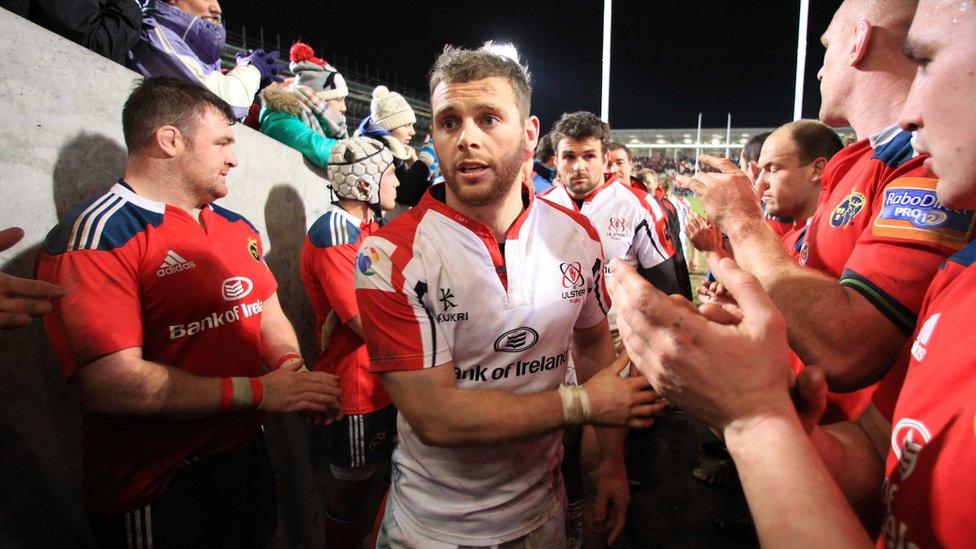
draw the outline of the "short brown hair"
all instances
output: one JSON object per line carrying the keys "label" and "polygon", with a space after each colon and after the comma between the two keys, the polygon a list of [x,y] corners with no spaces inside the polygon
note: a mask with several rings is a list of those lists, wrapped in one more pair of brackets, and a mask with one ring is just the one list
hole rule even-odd
{"label": "short brown hair", "polygon": [[788,129],[792,140],[798,149],[800,164],[805,165],[819,158],[830,159],[844,147],[843,142],[835,131],[819,121],[803,119],[792,122],[782,126]]}
{"label": "short brown hair", "polygon": [[572,113],[564,113],[555,125],[551,133],[553,141],[554,148],[558,149],[558,145],[563,139],[568,138],[579,140],[590,138],[594,138],[600,141],[602,152],[607,152],[612,142],[609,125],[594,114],[586,111],[580,111]]}
{"label": "short brown hair", "polygon": [[631,162],[633,159],[632,153],[628,147],[622,143],[614,141],[607,148],[608,152],[619,150],[624,150],[628,158]]}
{"label": "short brown hair", "polygon": [[432,96],[439,83],[462,83],[494,77],[504,77],[512,86],[518,109],[523,120],[529,116],[531,107],[531,75],[526,67],[516,60],[488,49],[490,44],[476,50],[470,50],[447,45],[434,63],[429,76],[429,89]]}
{"label": "short brown hair", "polygon": [[139,152],[150,142],[154,134],[160,127],[168,125],[176,127],[187,141],[192,143],[196,123],[208,108],[222,115],[230,126],[237,121],[232,108],[218,96],[203,86],[180,78],[160,76],[145,78],[139,82],[125,102],[122,113],[123,134],[126,146],[130,154]]}

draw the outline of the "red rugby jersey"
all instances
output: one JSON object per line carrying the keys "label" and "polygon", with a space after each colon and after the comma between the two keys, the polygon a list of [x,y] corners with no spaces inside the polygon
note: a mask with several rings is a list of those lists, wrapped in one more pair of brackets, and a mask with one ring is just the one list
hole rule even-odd
{"label": "red rugby jersey", "polygon": [[[203,209],[199,222],[183,209],[139,197],[122,181],[105,194],[79,207],[50,232],[36,263],[36,278],[65,286],[67,297],[55,303],[54,312],[44,318],[48,334],[66,380],[97,358],[129,348],[141,348],[144,358],[202,377],[253,376],[262,375],[260,322],[263,302],[276,291],[276,281],[263,260],[260,234],[245,218],[213,204]],[[254,411],[193,420],[168,420],[86,415],[84,425],[84,487],[86,503],[92,509],[103,514],[119,514],[152,502],[165,488],[176,471],[190,460],[242,447],[256,434],[263,417]]]}
{"label": "red rugby jersey", "polygon": [[976,489],[976,367],[976,349],[973,345],[972,328],[973,312],[976,308],[976,243],[971,243],[962,251],[951,257],[933,279],[919,317],[922,322],[906,352],[911,357],[906,369],[892,372],[882,383],[875,400],[903,378],[892,421],[891,447],[887,458],[884,497],[886,516],[877,547],[973,547],[976,528],[976,515],[973,511],[973,493]]}
{"label": "red rugby jersey", "polygon": [[301,275],[316,316],[316,334],[320,334],[322,326],[330,312],[334,310],[341,324],[334,331],[326,350],[320,353],[315,363],[314,369],[338,375],[341,391],[340,402],[346,414],[363,414],[375,411],[392,404],[378,376],[370,372],[369,356],[364,341],[344,324],[359,315],[354,281],[357,250],[364,239],[380,228],[377,222],[362,223],[338,206],[332,205],[309,229],[301,253]]}
{"label": "red rugby jersey", "polygon": [[[892,126],[841,150],[828,162],[823,175],[823,189],[800,255],[801,264],[818,269],[838,279],[840,284],[858,291],[907,335],[913,331],[923,295],[938,267],[946,257],[965,246],[973,232],[973,213],[948,210],[938,202],[935,193],[936,178],[923,167],[924,157],[916,152],[912,144],[912,134]],[[853,420],[865,409],[875,386],[844,396],[846,417]]]}

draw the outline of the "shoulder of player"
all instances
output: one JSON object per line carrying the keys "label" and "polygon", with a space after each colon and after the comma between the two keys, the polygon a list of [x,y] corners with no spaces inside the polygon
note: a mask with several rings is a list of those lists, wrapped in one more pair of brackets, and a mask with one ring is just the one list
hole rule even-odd
{"label": "shoulder of player", "polygon": [[890,169],[899,169],[911,163],[913,168],[921,165],[924,158],[920,158],[920,154],[914,147],[913,133],[895,128],[891,128],[876,135],[880,136],[879,141],[873,148],[872,158],[881,162]]}
{"label": "shoulder of player", "polygon": [[52,255],[81,250],[95,250],[108,251],[122,247],[150,227],[157,227],[162,224],[165,211],[164,204],[143,199],[117,184],[106,193],[82,203],[62,219],[46,236],[44,248],[47,253]]}
{"label": "shoulder of player", "polygon": [[595,242],[600,243],[599,235],[588,218],[577,211],[563,206],[548,200],[543,199],[535,202],[539,215],[545,216],[549,219],[543,222],[543,226],[551,226],[550,220],[562,219],[572,226],[576,227],[585,233]]}
{"label": "shoulder of player", "polygon": [[210,206],[213,212],[230,223],[242,223],[256,235],[260,234],[257,228],[245,217],[237,213],[223,207],[215,203],[211,203]]}
{"label": "shoulder of player", "polygon": [[325,248],[334,246],[355,244],[359,240],[361,232],[360,227],[346,216],[333,210],[329,210],[317,219],[308,230],[308,238],[311,244],[318,248]]}

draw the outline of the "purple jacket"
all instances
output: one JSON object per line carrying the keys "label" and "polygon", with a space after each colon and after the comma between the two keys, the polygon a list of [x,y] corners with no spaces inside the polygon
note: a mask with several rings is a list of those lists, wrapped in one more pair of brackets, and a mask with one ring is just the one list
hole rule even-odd
{"label": "purple jacket", "polygon": [[164,2],[157,2],[153,13],[143,18],[143,27],[138,43],[129,53],[126,66],[145,76],[176,76],[201,83],[232,106],[238,118],[244,118],[260,85],[260,70],[249,64],[239,64],[225,75],[220,70],[220,56],[225,43],[225,31],[222,26],[188,14]]}

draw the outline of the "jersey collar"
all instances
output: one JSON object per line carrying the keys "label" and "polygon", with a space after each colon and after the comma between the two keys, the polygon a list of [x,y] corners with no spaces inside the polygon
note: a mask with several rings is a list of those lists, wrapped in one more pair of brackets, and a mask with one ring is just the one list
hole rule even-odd
{"label": "jersey collar", "polygon": [[118,181],[110,190],[115,194],[122,197],[129,202],[141,208],[155,213],[164,214],[167,206],[164,203],[155,201],[142,197],[136,193],[129,184],[120,178]]}
{"label": "jersey collar", "polygon": [[[484,224],[461,213],[446,204],[446,184],[442,183],[430,187],[421,200],[419,206],[436,211],[459,223],[483,239],[490,237],[493,242],[495,239],[493,231]],[[534,193],[528,190],[527,186],[523,184],[522,193],[523,209],[513,223],[506,234],[506,240],[513,240],[518,239],[521,228],[534,206],[535,200]]]}

